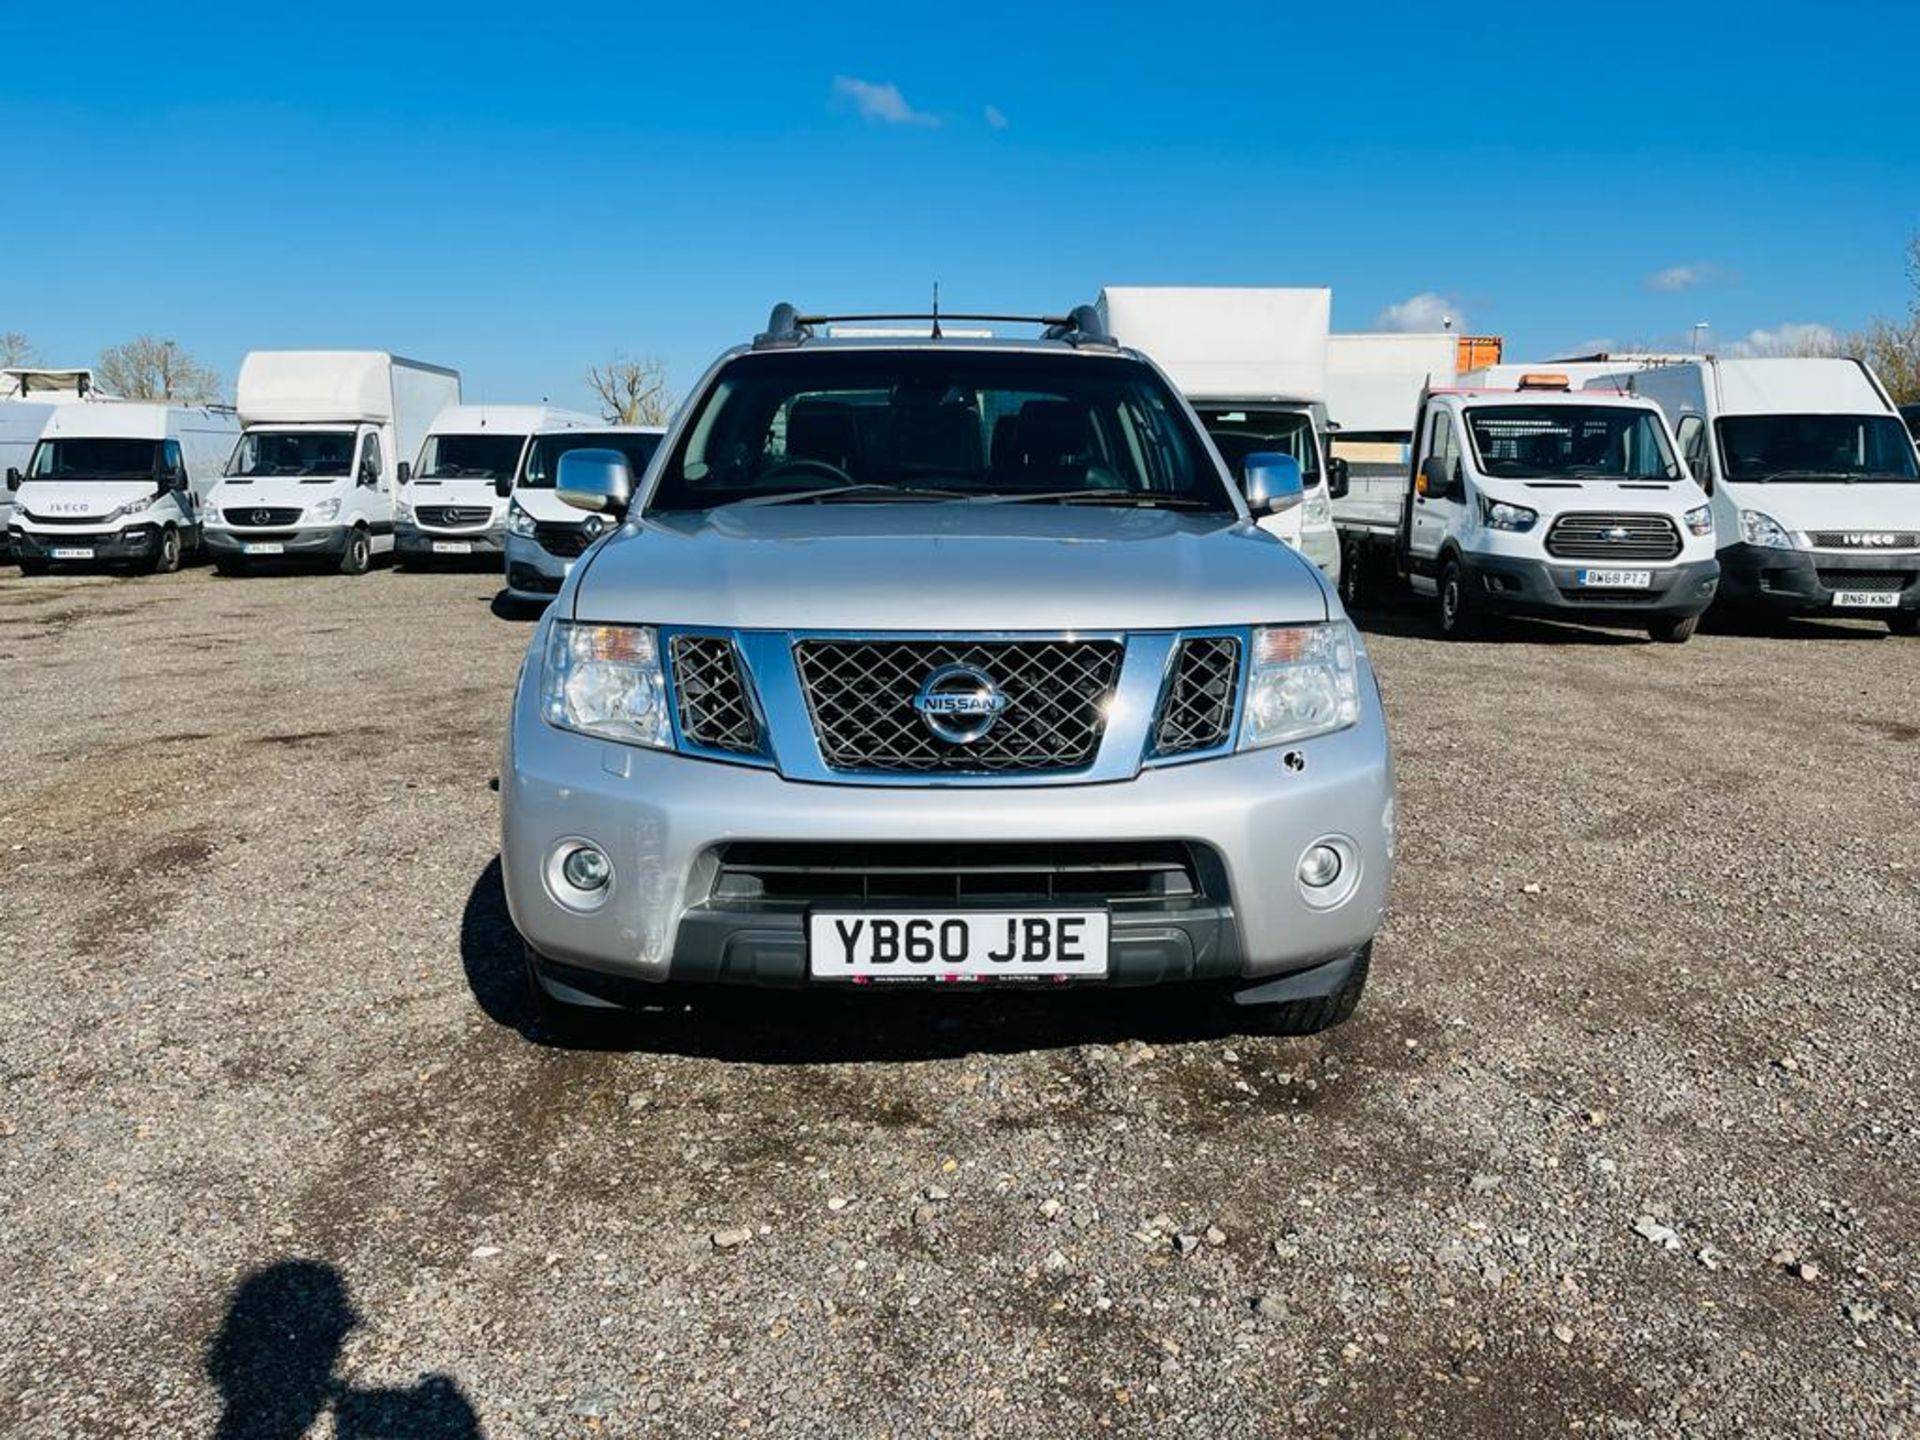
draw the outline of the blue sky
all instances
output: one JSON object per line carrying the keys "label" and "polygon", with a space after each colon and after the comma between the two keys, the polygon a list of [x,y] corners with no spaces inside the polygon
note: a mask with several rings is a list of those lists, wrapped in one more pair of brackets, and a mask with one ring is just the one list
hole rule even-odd
{"label": "blue sky", "polygon": [[1611,6],[1226,5],[1191,11],[1137,4],[605,7],[207,4],[191,7],[13,7],[0,64],[0,331],[25,331],[48,362],[86,362],[105,344],[143,332],[170,335],[230,377],[250,347],[383,347],[461,368],[469,399],[585,402],[582,371],[615,351],[661,354],[684,389],[719,348],[753,332],[777,298],[819,308],[919,307],[937,278],[949,308],[1057,309],[1112,283],[1332,284],[1337,329],[1420,323],[1443,311],[1526,359],[1596,342],[1677,344],[1703,319],[1720,347],[1790,324],[1847,328],[1906,306],[1901,247],[1920,223],[1919,5]]}

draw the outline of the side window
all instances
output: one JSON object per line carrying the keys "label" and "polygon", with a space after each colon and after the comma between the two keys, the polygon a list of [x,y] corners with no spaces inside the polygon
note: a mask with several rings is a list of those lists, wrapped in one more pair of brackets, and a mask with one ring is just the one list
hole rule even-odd
{"label": "side window", "polygon": [[362,477],[370,477],[377,485],[383,474],[382,456],[377,432],[370,431],[366,433],[362,462]]}
{"label": "side window", "polygon": [[1451,417],[1445,410],[1435,412],[1429,452],[1433,457],[1441,460],[1446,468],[1444,473],[1451,476],[1457,473],[1460,455],[1455,428]]}
{"label": "side window", "polygon": [[184,480],[186,473],[182,451],[178,442],[174,440],[167,440],[163,442],[161,458],[163,476],[169,479],[176,477]]}
{"label": "side window", "polygon": [[1682,416],[1676,435],[1684,460],[1695,478],[1703,487],[1710,488],[1712,480],[1707,441],[1708,434],[1703,418],[1696,414]]}

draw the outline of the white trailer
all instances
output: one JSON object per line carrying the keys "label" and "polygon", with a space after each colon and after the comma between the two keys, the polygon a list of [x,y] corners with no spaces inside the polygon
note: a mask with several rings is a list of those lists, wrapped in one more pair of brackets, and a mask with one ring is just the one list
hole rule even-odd
{"label": "white trailer", "polygon": [[239,574],[261,557],[320,560],[348,574],[364,574],[374,556],[394,546],[394,498],[435,415],[461,398],[459,372],[377,351],[254,351],[242,363],[236,394],[245,430],[216,492],[206,535],[222,573]]}
{"label": "white trailer", "polygon": [[1111,335],[1154,360],[1189,400],[1232,475],[1240,476],[1249,453],[1289,453],[1299,462],[1305,485],[1305,504],[1262,518],[1261,524],[1337,577],[1340,559],[1330,500],[1345,489],[1343,467],[1332,467],[1326,457],[1327,342],[1330,328],[1331,292],[1328,288],[1111,286],[1101,291],[1098,305]]}

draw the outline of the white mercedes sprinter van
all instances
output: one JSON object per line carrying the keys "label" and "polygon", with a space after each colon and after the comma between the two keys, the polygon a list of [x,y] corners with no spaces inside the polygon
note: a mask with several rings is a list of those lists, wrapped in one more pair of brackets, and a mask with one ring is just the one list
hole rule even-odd
{"label": "white mercedes sprinter van", "polygon": [[374,555],[393,548],[393,489],[406,477],[407,461],[435,413],[459,400],[459,373],[376,351],[254,351],[243,361],[238,384],[239,410],[245,429],[212,500],[206,538],[222,574],[243,574],[257,559],[317,559],[353,576],[367,571]]}
{"label": "white mercedes sprinter van", "polygon": [[152,573],[177,570],[185,553],[199,545],[207,502],[239,427],[232,409],[111,400],[85,400],[58,406],[47,419],[24,473],[12,468],[6,478],[16,504],[8,523],[9,546],[25,575],[45,574],[54,564],[107,562]]}
{"label": "white mercedes sprinter van", "polygon": [[1715,359],[1658,367],[1619,377],[1620,386],[1658,403],[1670,420],[1691,471],[1711,494],[1725,604],[1785,615],[1828,615],[1882,619],[1897,635],[1920,631],[1920,466],[1913,439],[1879,379],[1859,360],[1842,358]]}
{"label": "white mercedes sprinter van", "polygon": [[409,482],[401,492],[396,518],[397,555],[402,562],[416,562],[440,557],[505,556],[508,504],[498,490],[503,480],[510,491],[534,433],[576,427],[601,427],[603,423],[583,413],[545,405],[486,405],[451,405],[434,418]]}
{"label": "white mercedes sprinter van", "polygon": [[665,430],[659,426],[608,426],[544,431],[534,436],[515,482],[495,487],[503,498],[511,496],[506,527],[506,585],[510,597],[518,601],[544,603],[555,595],[576,561],[595,540],[616,527],[612,519],[598,514],[586,514],[557,498],[556,485],[559,457],[576,449],[614,450],[625,457],[631,475],[644,477]]}

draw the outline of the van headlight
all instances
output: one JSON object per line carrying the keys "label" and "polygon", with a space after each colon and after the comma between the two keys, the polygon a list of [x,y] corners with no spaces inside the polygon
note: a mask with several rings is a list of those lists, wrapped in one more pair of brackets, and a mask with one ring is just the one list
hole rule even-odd
{"label": "van headlight", "polygon": [[411,504],[408,500],[395,498],[394,507],[395,522],[411,524],[413,520],[413,509]]}
{"label": "van headlight", "polygon": [[1758,511],[1740,510],[1739,515],[1742,538],[1747,544],[1763,548],[1797,549],[1790,534],[1770,516]]}
{"label": "van headlight", "polygon": [[1252,633],[1252,649],[1240,742],[1244,750],[1306,739],[1350,727],[1359,716],[1358,660],[1351,624],[1340,621],[1320,624],[1255,628]]}
{"label": "van headlight", "polygon": [[144,496],[115,508],[102,518],[104,522],[110,523],[141,514],[147,510],[152,503],[153,496]]}
{"label": "van headlight", "polygon": [[1303,526],[1318,528],[1331,526],[1332,521],[1331,501],[1325,493],[1312,493],[1306,498],[1302,512]]}
{"label": "van headlight", "polygon": [[1482,522],[1488,529],[1518,533],[1530,530],[1538,519],[1538,512],[1531,508],[1503,501],[1491,500],[1483,494],[1479,498]]}
{"label": "van headlight", "polygon": [[1698,538],[1713,535],[1713,524],[1710,504],[1704,504],[1687,511],[1683,518],[1690,533]]}
{"label": "van headlight", "polygon": [[309,508],[309,516],[314,520],[321,522],[329,522],[337,517],[342,502],[339,497],[333,497],[318,502]]}
{"label": "van headlight", "polygon": [[509,507],[506,527],[509,534],[521,538],[532,538],[535,532],[535,518],[516,502]]}
{"label": "van headlight", "polygon": [[554,622],[546,644],[541,681],[542,714],[556,727],[627,743],[665,749],[674,747],[657,632],[653,627]]}

